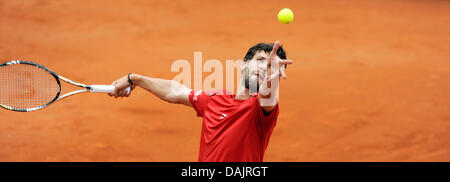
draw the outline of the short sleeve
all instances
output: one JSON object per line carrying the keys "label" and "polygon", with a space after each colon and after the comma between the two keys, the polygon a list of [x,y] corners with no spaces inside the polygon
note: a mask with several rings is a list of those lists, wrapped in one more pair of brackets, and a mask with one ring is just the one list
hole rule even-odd
{"label": "short sleeve", "polygon": [[208,95],[203,91],[196,91],[192,90],[189,96],[189,99],[193,107],[196,111],[197,112],[197,116],[202,117],[207,107],[207,105],[210,99],[210,96]]}
{"label": "short sleeve", "polygon": [[277,103],[272,111],[267,115],[267,113],[265,114],[262,107],[260,106],[259,99],[256,97],[257,102],[256,100],[258,110],[258,114],[260,119],[261,124],[263,127],[263,128],[267,130],[273,128],[273,127],[276,123],[279,113],[279,104]]}

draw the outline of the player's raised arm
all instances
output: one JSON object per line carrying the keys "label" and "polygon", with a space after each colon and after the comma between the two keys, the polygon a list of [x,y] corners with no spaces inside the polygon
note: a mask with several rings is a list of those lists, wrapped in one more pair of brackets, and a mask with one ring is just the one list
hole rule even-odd
{"label": "player's raised arm", "polygon": [[132,89],[136,86],[141,87],[150,92],[159,98],[165,101],[170,103],[183,104],[188,106],[192,106],[189,100],[189,95],[191,90],[180,83],[172,80],[168,80],[148,77],[137,74],[130,74],[123,77],[113,82],[112,85],[114,85],[116,89],[115,89],[114,93],[109,94],[110,96],[119,97],[128,97],[131,92],[127,92],[125,89],[131,85]]}
{"label": "player's raised arm", "polygon": [[285,60],[281,59],[277,56],[277,52],[280,46],[280,41],[275,41],[273,48],[268,57],[267,62],[267,75],[265,80],[262,84],[260,90],[258,94],[258,98],[260,101],[261,106],[265,111],[269,112],[273,110],[278,100],[277,94],[272,92],[278,89],[279,85],[279,79],[280,74],[285,80],[287,77],[285,70],[287,64],[293,64],[293,60]]}

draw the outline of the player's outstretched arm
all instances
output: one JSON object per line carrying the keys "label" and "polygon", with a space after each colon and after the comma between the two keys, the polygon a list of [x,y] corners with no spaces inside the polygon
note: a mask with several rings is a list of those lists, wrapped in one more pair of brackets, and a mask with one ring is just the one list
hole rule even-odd
{"label": "player's outstretched arm", "polygon": [[[148,77],[137,74],[130,74],[130,79],[133,85],[131,86],[133,90],[136,85],[150,92],[159,98],[165,101],[170,103],[183,104],[188,106],[192,106],[189,100],[189,95],[191,90],[180,83],[172,80],[168,80]],[[128,79],[128,75],[117,80],[112,83],[116,88],[114,92],[108,95],[116,97],[128,97],[131,93],[126,92],[126,88],[130,86],[131,84]]]}
{"label": "player's outstretched arm", "polygon": [[261,85],[258,95],[258,98],[260,102],[261,107],[267,112],[271,112],[275,107],[278,101],[278,94],[275,92],[279,89],[280,74],[285,80],[287,77],[285,70],[287,64],[293,64],[293,60],[284,60],[280,59],[277,55],[277,51],[280,46],[280,42],[276,41],[270,54],[268,58],[267,71],[267,75],[265,81]]}

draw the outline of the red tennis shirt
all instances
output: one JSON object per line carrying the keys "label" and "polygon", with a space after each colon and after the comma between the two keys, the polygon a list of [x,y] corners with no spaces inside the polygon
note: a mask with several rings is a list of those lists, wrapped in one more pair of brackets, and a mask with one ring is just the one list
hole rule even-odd
{"label": "red tennis shirt", "polygon": [[258,97],[254,95],[245,100],[239,100],[235,99],[235,95],[230,94],[225,91],[190,91],[189,99],[198,116],[203,118],[200,146],[198,161],[201,162],[262,162],[265,151],[268,145],[269,140],[276,123],[277,117],[279,113],[278,103],[270,114],[266,116],[263,111],[259,103]]}

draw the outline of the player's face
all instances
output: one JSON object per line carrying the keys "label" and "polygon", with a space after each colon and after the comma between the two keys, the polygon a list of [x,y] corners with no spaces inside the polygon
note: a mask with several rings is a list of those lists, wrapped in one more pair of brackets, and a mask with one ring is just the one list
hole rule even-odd
{"label": "player's face", "polygon": [[[245,62],[244,72],[243,75],[245,79],[245,84],[247,89],[248,88],[253,93],[258,91],[259,85],[263,82],[267,72],[267,65],[268,61],[267,61],[269,54],[262,50],[257,52],[256,52],[252,59]],[[257,84],[253,87],[252,84]]]}

